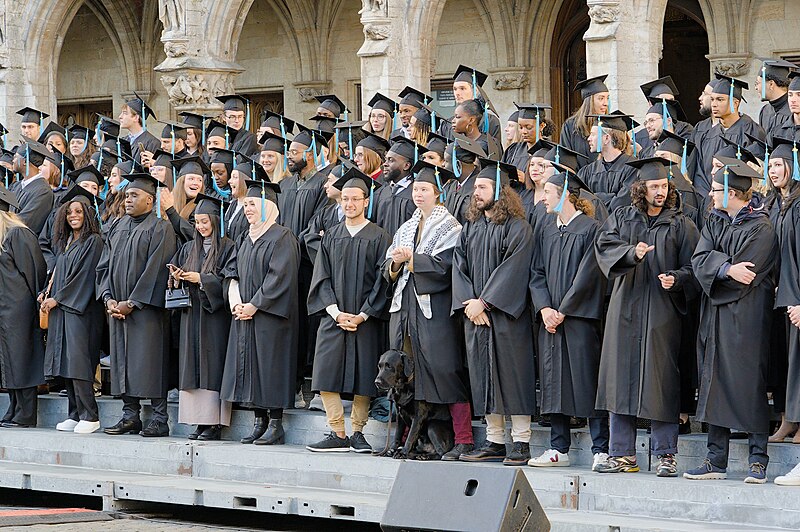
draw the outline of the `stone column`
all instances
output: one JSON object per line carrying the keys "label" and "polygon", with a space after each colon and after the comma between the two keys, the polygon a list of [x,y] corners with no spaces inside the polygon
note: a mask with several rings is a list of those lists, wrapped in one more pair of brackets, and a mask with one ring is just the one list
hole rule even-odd
{"label": "stone column", "polygon": [[[21,22],[24,8],[23,2],[12,0],[0,0],[0,121],[10,132],[7,138],[10,145],[16,144],[19,139],[19,116],[15,114],[17,110],[29,104],[30,93],[26,91],[25,72],[24,26]],[[47,106],[41,109],[47,111]]]}
{"label": "stone column", "polygon": [[587,0],[591,24],[584,36],[586,44],[588,78],[608,73],[606,83],[610,90],[611,102],[610,111],[618,109],[641,118],[645,105],[639,85],[658,77],[658,65],[661,54],[662,40],[663,8],[658,16],[654,15],[666,1],[649,2],[645,0]]}
{"label": "stone column", "polygon": [[359,12],[364,29],[365,41],[358,52],[361,62],[363,116],[366,117],[368,101],[376,91],[393,98],[407,85],[412,86],[424,91],[429,91],[430,81],[431,61],[428,36],[420,35],[419,23],[423,7],[421,2],[403,2],[384,0],[362,0],[362,8]]}
{"label": "stone column", "polygon": [[160,80],[166,91],[171,105],[178,112],[186,111],[209,115],[215,114],[221,111],[222,105],[212,97],[233,92],[235,76],[242,72],[243,68],[234,62],[212,57],[207,42],[205,18],[208,12],[202,0],[159,0],[159,17],[163,26],[161,38],[167,58],[153,70],[162,73]]}

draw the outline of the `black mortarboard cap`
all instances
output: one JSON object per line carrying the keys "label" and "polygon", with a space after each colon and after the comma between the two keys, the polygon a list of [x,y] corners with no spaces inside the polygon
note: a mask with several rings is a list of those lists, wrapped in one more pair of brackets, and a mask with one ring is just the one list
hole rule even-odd
{"label": "black mortarboard cap", "polygon": [[224,164],[232,168],[233,164],[234,157],[238,154],[234,151],[226,149],[215,149],[210,157],[210,164],[219,163]]}
{"label": "black mortarboard cap", "polygon": [[202,193],[198,193],[195,199],[196,205],[194,213],[196,215],[201,214],[223,216],[224,201],[221,197],[214,195],[214,196]]}
{"label": "black mortarboard cap", "polygon": [[371,190],[373,191],[381,186],[378,182],[374,180],[369,176],[360,171],[357,167],[351,166],[346,171],[343,176],[333,183],[334,187],[340,190],[344,188],[358,188],[363,191],[366,195],[371,195]]}
{"label": "black mortarboard cap", "polygon": [[[282,132],[282,134],[289,134],[294,132],[295,126],[295,122],[292,120],[272,111],[266,110],[264,113],[264,118],[262,122],[262,127],[270,127]],[[281,121],[283,124],[283,128],[281,128]]]}
{"label": "black mortarboard cap", "polygon": [[459,65],[454,74],[453,81],[464,82],[470,83],[476,85],[478,89],[483,85],[488,77],[488,75],[473,68],[463,65]]}
{"label": "black mortarboard cap", "polygon": [[447,150],[452,154],[454,149],[456,149],[456,156],[460,159],[461,155],[470,154],[479,158],[485,158],[488,156],[477,141],[473,141],[467,137],[461,134],[453,132],[453,142],[448,146]]}
{"label": "black mortarboard cap", "polygon": [[211,174],[211,171],[203,159],[198,156],[191,156],[173,160],[172,165],[178,169],[178,177],[189,174],[193,174],[203,176],[207,176]]}
{"label": "black mortarboard cap", "polygon": [[415,182],[424,182],[432,184],[441,191],[446,183],[451,180],[456,178],[455,174],[449,170],[432,164],[426,161],[419,160],[411,170],[414,175]]}
{"label": "black mortarboard cap", "polygon": [[161,123],[166,124],[162,131],[161,136],[162,139],[170,139],[173,133],[176,139],[179,138],[185,140],[187,137],[187,130],[191,127],[187,124],[180,123],[168,121],[162,121]]}
{"label": "black mortarboard cap", "polygon": [[724,185],[727,179],[727,186],[740,191],[746,192],[752,188],[752,179],[757,179],[761,177],[759,173],[754,170],[742,161],[733,158],[725,157],[718,159],[724,166],[713,175],[713,182]]}
{"label": "black mortarboard cap", "polygon": [[633,115],[628,115],[618,110],[609,114],[601,115],[587,115],[597,119],[596,124],[600,127],[626,132],[631,130],[640,125],[633,119]]}
{"label": "black mortarboard cap", "polygon": [[297,124],[298,129],[301,131],[294,137],[293,142],[297,142],[308,147],[312,147],[312,138],[318,148],[323,146],[328,148],[328,139],[332,137],[333,135],[327,133],[319,130],[313,130],[301,124]]}
{"label": "black mortarboard cap", "polygon": [[507,121],[517,123],[519,118],[520,112],[518,109],[517,111],[512,112]]}
{"label": "black mortarboard cap", "polygon": [[789,80],[789,84],[788,91],[800,91],[800,72],[796,71],[793,71],[788,74]]}
{"label": "black mortarboard cap", "polygon": [[798,69],[798,65],[782,59],[765,59],[764,58],[762,68],[763,73],[777,79],[788,80],[790,72],[794,71]]}
{"label": "black mortarboard cap", "polygon": [[786,160],[793,164],[794,158],[794,147],[799,144],[798,141],[781,137],[773,136],[770,151],[770,158],[781,158]]}
{"label": "black mortarboard cap", "polygon": [[550,144],[551,148],[544,157],[544,158],[552,163],[558,163],[569,169],[573,172],[577,172],[579,165],[579,160],[588,162],[589,158],[561,145],[547,141],[543,141]]}
{"label": "black mortarboard cap", "polygon": [[651,81],[640,86],[641,89],[645,97],[652,103],[657,100],[660,100],[660,95],[669,94],[673,96],[677,96],[680,94],[671,76],[667,76]]}
{"label": "black mortarboard cap", "polygon": [[669,179],[669,175],[667,170],[663,163],[663,159],[659,157],[650,157],[652,158],[639,159],[630,161],[626,164],[637,169],[638,171],[638,179],[644,181],[665,179]]}
{"label": "black mortarboard cap", "polygon": [[540,138],[532,147],[528,149],[528,152],[531,156],[544,158],[553,146],[553,144]]}
{"label": "black mortarboard cap", "polygon": [[204,130],[205,128],[205,123],[211,118],[203,115],[189,112],[182,112],[177,114],[183,119],[183,123],[186,126],[197,129]]}
{"label": "black mortarboard cap", "polygon": [[339,130],[339,143],[344,142],[348,143],[349,149],[354,149],[356,145],[362,141],[369,133],[362,128],[366,123],[366,121],[357,121],[353,122],[344,122],[337,124],[336,129]]}
{"label": "black mortarboard cap", "polygon": [[340,120],[337,118],[332,118],[320,115],[316,115],[308,119],[311,121],[316,122],[317,125],[315,129],[328,133],[334,133],[335,127]]}
{"label": "black mortarboard cap", "polygon": [[418,121],[416,122],[421,122],[426,124],[431,127],[432,123],[432,116],[430,112],[425,108],[419,108],[412,116]]}
{"label": "black mortarboard cap", "polygon": [[397,109],[397,103],[389,97],[385,96],[380,93],[376,93],[373,97],[368,104],[371,108],[375,108],[383,110],[391,115],[395,113]]}
{"label": "black mortarboard cap", "polygon": [[749,84],[745,81],[718,73],[715,74],[718,81],[717,85],[713,89],[713,94],[720,94],[730,96],[732,91],[733,98],[745,101],[742,95],[742,91],[749,89]]}
{"label": "black mortarboard cap", "polygon": [[153,166],[160,166],[169,169],[173,169],[174,157],[170,152],[159,149],[153,153]]}
{"label": "black mortarboard cap", "polygon": [[145,101],[144,99],[134,92],[134,98],[126,102],[126,105],[135,111],[139,115],[142,117],[143,126],[145,120],[150,117],[157,118],[154,112]]}
{"label": "black mortarboard cap", "polygon": [[261,151],[272,151],[277,153],[284,154],[286,146],[286,141],[283,137],[274,134],[266,130],[259,140],[259,144],[261,145]]}
{"label": "black mortarboard cap", "polygon": [[94,195],[90,192],[82,187],[78,186],[77,183],[70,187],[60,200],[60,204],[67,204],[72,201],[79,201],[91,207],[96,204],[99,207],[103,202],[103,200]]}
{"label": "black mortarboard cap", "polygon": [[437,153],[443,158],[448,145],[449,141],[444,137],[436,133],[432,132],[428,136],[428,140],[425,152],[426,151],[432,151]]}
{"label": "black mortarboard cap", "polygon": [[685,150],[685,155],[689,156],[695,148],[695,144],[691,141],[680,136],[666,129],[664,129],[657,141],[658,145],[656,149],[662,151],[666,151],[675,155],[682,156],[684,155],[684,148]]}
{"label": "black mortarboard cap", "polygon": [[78,139],[87,140],[91,138],[93,134],[91,130],[83,126],[76,124],[74,124],[66,128],[66,139],[71,140],[76,138]]}
{"label": "black mortarboard cap", "polygon": [[246,179],[245,183],[247,187],[246,197],[262,198],[262,193],[265,200],[266,198],[274,203],[277,203],[277,196],[280,192],[280,187],[277,183],[273,183],[267,180],[254,180]]}
{"label": "black mortarboard cap", "polygon": [[222,123],[215,120],[209,120],[206,130],[206,139],[213,136],[224,138],[226,138],[226,131],[227,133],[227,147],[231,146],[238,135],[239,131]]}
{"label": "black mortarboard cap", "polygon": [[120,157],[125,156],[132,157],[132,151],[130,143],[128,139],[108,134],[105,134],[105,139],[101,147],[101,149],[104,153]]}
{"label": "black mortarboard cap", "polygon": [[131,174],[125,174],[121,176],[129,182],[128,187],[129,189],[133,188],[142,190],[155,197],[157,188],[162,187],[166,187],[166,184],[146,173],[135,173]]}
{"label": "black mortarboard cap", "polygon": [[758,160],[751,151],[722,135],[719,135],[720,140],[726,145],[712,156],[720,161],[720,157],[726,157],[738,159],[744,162],[751,162],[758,165]]}
{"label": "black mortarboard cap", "polygon": [[392,138],[392,144],[389,151],[393,153],[401,156],[414,163],[418,160],[419,156],[423,153],[421,147],[415,142],[401,135],[397,135]]}
{"label": "black mortarboard cap", "polygon": [[554,168],[559,171],[548,178],[547,182],[562,188],[566,185],[568,191],[577,195],[580,193],[580,190],[592,191],[578,175],[570,169],[560,164],[553,163]]}
{"label": "black mortarboard cap", "polygon": [[337,118],[347,110],[347,106],[334,94],[330,94],[326,95],[321,95],[315,97],[319,104],[319,106],[333,113]]}
{"label": "black mortarboard cap", "polygon": [[10,192],[3,184],[0,184],[0,211],[8,212],[10,207],[17,208],[19,207],[18,201],[14,193]]}
{"label": "black mortarboard cap", "polygon": [[663,99],[658,99],[653,102],[647,112],[648,114],[653,113],[660,114],[663,118],[665,107],[670,116],[673,120],[673,122],[686,120],[686,115],[681,105],[677,100]]}
{"label": "black mortarboard cap", "polygon": [[43,120],[51,115],[48,114],[31,107],[24,107],[15,113],[22,116],[21,123],[35,123],[40,125],[40,127],[43,126]]}
{"label": "black mortarboard cap", "polygon": [[541,119],[545,117],[546,110],[551,109],[551,105],[536,103],[518,103],[514,102],[514,104],[518,110],[518,118],[523,119],[536,119],[537,115]]}
{"label": "black mortarboard cap", "polygon": [[604,83],[608,75],[601,75],[578,82],[573,89],[575,91],[580,91],[581,97],[583,99],[598,93],[609,92],[609,90],[605,83]]}
{"label": "black mortarboard cap", "polygon": [[387,140],[377,135],[370,133],[368,133],[362,140],[358,142],[357,146],[370,149],[378,154],[383,159],[385,159],[386,152],[391,148],[392,144]]}
{"label": "black mortarboard cap", "polygon": [[510,164],[482,157],[479,158],[481,165],[481,169],[475,179],[481,178],[490,179],[495,183],[495,200],[499,199],[501,186],[510,185],[512,181],[517,181],[517,168]]}
{"label": "black mortarboard cap", "polygon": [[76,184],[77,184],[83,181],[94,181],[100,188],[104,185],[106,180],[104,175],[95,166],[91,164],[72,171],[67,174],[70,179]]}
{"label": "black mortarboard cap", "polygon": [[269,181],[269,177],[262,165],[257,161],[239,152],[236,157],[237,164],[235,169],[239,172],[245,175],[248,179],[256,181],[260,180]]}
{"label": "black mortarboard cap", "polygon": [[421,91],[420,90],[407,86],[397,95],[400,99],[399,105],[409,105],[420,109],[422,105],[432,101],[432,98]]}
{"label": "black mortarboard cap", "polygon": [[50,135],[54,133],[60,135],[66,141],[66,132],[65,128],[55,122],[50,121],[41,133],[39,137],[38,142],[45,144],[47,139]]}
{"label": "black mortarboard cap", "polygon": [[225,95],[216,96],[216,98],[223,103],[224,107],[224,111],[245,111],[249,101],[245,98],[239,95],[235,94],[231,94]]}
{"label": "black mortarboard cap", "polygon": [[55,164],[56,162],[51,151],[43,144],[35,140],[23,136],[24,143],[17,151],[24,159],[27,154],[29,162],[36,166],[40,166],[46,158]]}
{"label": "black mortarboard cap", "polygon": [[72,160],[64,154],[57,150],[53,150],[51,153],[55,164],[61,171],[63,175],[74,170],[74,164]]}
{"label": "black mortarboard cap", "polygon": [[119,121],[117,120],[103,115],[97,114],[98,118],[98,129],[106,134],[111,135],[115,137],[119,136],[121,126]]}

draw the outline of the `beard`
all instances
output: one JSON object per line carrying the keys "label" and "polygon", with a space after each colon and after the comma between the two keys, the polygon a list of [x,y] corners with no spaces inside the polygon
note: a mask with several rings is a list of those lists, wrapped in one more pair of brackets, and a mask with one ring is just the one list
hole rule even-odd
{"label": "beard", "polygon": [[296,162],[290,158],[287,162],[287,166],[288,170],[292,173],[299,173],[303,171],[307,166],[307,160],[304,158]]}
{"label": "beard", "polygon": [[700,107],[699,112],[699,113],[703,118],[707,118],[711,116],[711,110],[710,106],[706,106],[704,105]]}
{"label": "beard", "polygon": [[402,174],[401,170],[397,169],[393,169],[386,174],[386,177],[390,182],[395,183],[399,181],[402,175]]}
{"label": "beard", "polygon": [[486,201],[476,199],[475,206],[482,212],[484,212],[492,209],[495,205],[494,198]]}

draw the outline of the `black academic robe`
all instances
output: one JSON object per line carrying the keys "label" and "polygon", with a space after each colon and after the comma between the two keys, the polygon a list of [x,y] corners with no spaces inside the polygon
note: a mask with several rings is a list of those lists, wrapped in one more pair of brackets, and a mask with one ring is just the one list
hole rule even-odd
{"label": "black academic robe", "polygon": [[258,140],[255,135],[255,134],[247,130],[241,129],[238,133],[230,149],[239,153],[242,153],[250,157],[256,156],[260,151],[258,144]]}
{"label": "black academic robe", "polygon": [[294,402],[299,330],[298,277],[300,254],[298,241],[289,229],[276,223],[254,242],[245,234],[237,250],[236,268],[225,271],[226,279],[237,279],[242,302],[253,304],[258,310],[250,320],[233,320],[231,324],[221,388],[221,399],[257,408],[293,408]]}
{"label": "black academic robe", "polygon": [[332,203],[316,213],[311,220],[307,229],[301,233],[300,238],[301,242],[301,246],[305,248],[305,252],[313,264],[315,262],[323,235],[343,220],[343,215],[339,203]]}
{"label": "black academic robe", "polygon": [[327,179],[322,173],[315,172],[306,179],[301,181],[298,175],[294,174],[286,177],[279,183],[282,192],[278,195],[278,203],[280,214],[279,223],[290,230],[297,238],[308,226],[309,222],[316,212],[322,209],[329,201],[324,191],[324,184]]}
{"label": "black academic robe", "polygon": [[137,307],[122,320],[109,317],[111,370],[111,394],[143,398],[165,398],[168,386],[169,315],[164,306],[169,271],[166,266],[176,251],[175,233],[168,221],[158,218],[154,211],[138,217],[125,216],[120,219],[106,241],[102,255],[97,267],[97,279],[98,293],[102,300],[132,301]]}
{"label": "black academic robe", "polygon": [[396,185],[389,184],[382,187],[373,193],[374,206],[372,219],[376,224],[384,229],[388,234],[393,236],[399,227],[408,220],[416,209],[412,199],[413,185],[413,181],[409,180],[408,184],[402,189]]}
{"label": "black academic robe", "polygon": [[[557,413],[579,417],[594,416],[601,348],[601,321],[604,309],[605,280],[598,267],[594,252],[595,237],[600,225],[595,219],[583,214],[576,216],[568,225],[559,227],[556,222],[557,218],[552,214],[545,217],[540,225],[536,251],[532,263],[529,287],[538,326],[538,350],[539,376],[542,392],[540,409],[541,413]],[[553,335],[547,331],[541,318],[541,310],[549,307],[567,316]]]}
{"label": "black academic robe", "polygon": [[501,161],[512,165],[522,172],[527,172],[529,163],[531,156],[528,152],[529,146],[527,142],[521,141],[510,145],[503,154]]}
{"label": "black academic robe", "polygon": [[[597,260],[603,274],[614,283],[605,324],[596,407],[600,410],[678,424],[680,411],[680,377],[678,366],[682,329],[682,317],[686,314],[687,301],[696,296],[697,290],[692,273],[691,257],[698,239],[697,229],[690,219],[675,209],[665,209],[653,220],[633,206],[626,206],[610,214],[598,236],[595,246]],[[635,248],[640,241],[655,246],[640,262],[635,259]],[[675,285],[669,290],[663,289],[657,275],[663,273],[675,276]]]}
{"label": "black academic robe", "polygon": [[63,252],[55,254],[52,285],[50,295],[59,304],[50,311],[45,358],[45,375],[49,377],[61,377],[86,381],[94,381],[96,367],[99,362],[105,314],[102,303],[95,297],[96,269],[103,251],[103,238],[98,234],[90,234],[85,239],[71,242]]}
{"label": "black academic robe", "polygon": [[176,242],[179,247],[193,240],[195,231],[194,220],[194,211],[192,211],[187,219],[180,216],[180,215],[174,207],[171,207],[166,210],[166,214],[176,236]]}
{"label": "black academic robe", "polygon": [[36,177],[23,186],[23,181],[18,181],[12,184],[10,190],[16,196],[19,206],[18,208],[11,207],[10,212],[16,213],[23,222],[36,235],[40,234],[53,207],[54,194],[52,189],[45,179],[40,177]]}
{"label": "black academic robe", "polygon": [[[390,240],[388,233],[371,221],[352,237],[344,222],[325,232],[316,256],[314,272],[308,297],[308,312],[321,316],[316,338],[316,346],[312,379],[312,390],[352,394],[375,397],[378,393],[374,383],[378,361],[387,346],[386,323],[388,312],[386,293],[387,284],[381,274],[381,268]],[[340,311],[356,315],[363,313],[369,317],[359,325],[356,332],[345,332],[324,309],[334,303]]]}
{"label": "black academic robe", "polygon": [[225,234],[238,246],[241,242],[241,238],[248,233],[250,225],[244,213],[244,208],[243,206],[237,210],[237,202],[232,202],[225,212]]}
{"label": "black academic robe", "polygon": [[[409,277],[403,289],[400,309],[390,314],[389,335],[389,348],[403,350],[405,338],[409,338],[413,355],[415,399],[438,404],[449,404],[469,401],[469,377],[465,362],[463,326],[459,315],[451,315],[452,297],[452,265],[454,249],[452,248],[434,256],[419,249],[414,250],[413,259],[414,271],[409,273]],[[429,298],[431,317],[426,319],[416,295]],[[389,271],[393,260],[387,258],[383,267],[384,277],[391,282]]]}
{"label": "black academic robe", "polygon": [[[488,122],[489,120],[488,134],[496,144],[498,146],[502,147],[502,129],[499,118],[490,110]],[[445,119],[439,120],[437,116],[437,120],[439,124],[438,133],[442,136],[450,140],[454,139],[453,132],[452,122]],[[482,134],[483,132],[484,122],[483,119],[479,125]]]}
{"label": "black academic robe", "polygon": [[462,180],[452,179],[444,185],[445,196],[444,205],[453,216],[463,225],[466,221],[466,216],[469,206],[476,176],[479,172],[479,168],[475,168],[469,176],[462,176]]}
{"label": "black academic robe", "polygon": [[45,351],[42,332],[39,327],[37,295],[46,288],[46,264],[39,248],[36,237],[27,227],[11,227],[6,233],[0,253],[0,333],[0,386],[9,389],[19,389],[33,387],[44,383],[43,363]]}
{"label": "black academic robe", "polygon": [[760,110],[759,115],[759,124],[770,139],[774,129],[782,124],[788,119],[792,119],[792,113],[789,108],[788,103],[788,94],[784,94],[783,96],[765,103]]}
{"label": "black academic robe", "polygon": [[[200,274],[200,284],[183,283],[188,288],[192,305],[177,312],[180,316],[179,353],[179,389],[184,390],[200,389],[220,391],[230,329],[231,317],[227,294],[228,285],[224,277],[224,272],[236,270],[236,246],[230,239],[226,238],[221,240],[216,264],[212,272]],[[198,271],[200,268],[190,269],[186,264],[197,242],[192,240],[181,247],[170,262],[187,271]],[[206,253],[202,251],[200,257],[201,264],[205,261]]]}
{"label": "black academic robe", "polygon": [[743,114],[731,127],[723,131],[721,124],[714,125],[702,138],[696,147],[696,165],[692,179],[693,185],[698,192],[707,196],[711,187],[711,180],[712,160],[715,154],[726,146],[721,136],[742,146],[748,146],[751,142],[745,134],[764,140],[766,137],[763,129],[747,115]]}
{"label": "black academic robe", "polygon": [[534,349],[531,333],[531,314],[528,292],[519,289],[529,282],[533,245],[530,225],[522,218],[510,218],[502,224],[492,223],[482,216],[476,222],[467,222],[462,229],[459,242],[454,251],[452,298],[452,312],[464,312],[462,302],[480,297],[491,309],[488,313],[491,327],[477,326],[463,316],[467,358],[474,411],[478,415],[493,413],[509,415],[533,414],[536,406]]}
{"label": "black academic robe", "polygon": [[[160,139],[151,134],[149,131],[143,131],[140,135],[133,140],[128,135],[128,140],[131,142],[132,156],[141,165],[141,152],[145,151],[153,153],[161,148],[161,143]],[[140,144],[144,146],[144,150],[140,150]]]}
{"label": "black academic robe", "polygon": [[[751,433],[766,433],[769,429],[769,408],[766,391],[766,368],[769,345],[768,334],[770,330],[775,294],[774,272],[779,256],[776,234],[768,217],[757,201],[752,201],[733,220],[722,211],[713,211],[706,223],[692,260],[693,269],[704,293],[698,339],[698,357],[700,365],[700,387],[697,411],[697,419],[714,425]],[[735,264],[740,262],[752,262],[756,277],[749,286],[727,277],[721,278],[720,271],[724,264]]]}
{"label": "black academic robe", "polygon": [[609,212],[613,212],[617,207],[630,204],[629,193],[630,185],[639,178],[637,169],[626,164],[637,159],[622,152],[615,160],[609,163],[600,158],[585,166],[579,170],[578,175],[595,195],[603,202]]}
{"label": "black academic robe", "polygon": [[578,158],[578,170],[594,159],[592,152],[589,146],[587,138],[582,135],[578,130],[575,123],[575,117],[570,117],[563,125],[560,134],[559,144],[584,156],[588,159]]}
{"label": "black academic robe", "polygon": [[[776,122],[771,130],[767,133],[770,144],[774,138],[794,139],[800,126],[796,125],[794,121],[793,115],[784,118],[779,115],[776,119],[780,120]],[[761,142],[757,145],[753,145],[751,151],[758,157],[763,159],[764,146]]]}

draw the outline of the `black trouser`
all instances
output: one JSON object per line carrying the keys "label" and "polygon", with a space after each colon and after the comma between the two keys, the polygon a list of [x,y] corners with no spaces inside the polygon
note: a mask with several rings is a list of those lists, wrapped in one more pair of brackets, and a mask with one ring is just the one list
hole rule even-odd
{"label": "black trouser", "polygon": [[36,426],[37,422],[38,391],[36,386],[26,388],[12,389],[8,390],[10,400],[8,409],[5,415],[3,416],[2,421],[13,421],[23,425]]}
{"label": "black trouser", "polygon": [[93,381],[88,381],[77,379],[65,379],[68,400],[69,414],[69,419],[77,421],[89,421],[94,422],[99,421],[98,407],[94,393]]}
{"label": "black trouser", "polygon": [[[610,449],[609,453],[611,457],[636,456],[636,439],[637,433],[635,416],[610,413]],[[650,438],[652,451],[658,455],[677,454],[677,441],[679,430],[679,424],[655,420],[651,420],[651,433]]]}
{"label": "black trouser", "polygon": [[[716,467],[723,469],[727,469],[728,461],[730,434],[731,435],[730,429],[710,424],[708,426],[707,447],[708,451],[707,456],[708,460]],[[766,467],[769,461],[769,457],[767,453],[768,433],[748,433],[749,453],[749,464],[760,463]]]}
{"label": "black trouser", "polygon": [[[141,405],[140,404],[141,398],[132,397],[126,395],[122,395],[123,407],[123,420],[140,420]],[[151,421],[160,421],[164,423],[168,422],[167,400],[164,396],[160,398],[150,398],[153,413]]]}
{"label": "black trouser", "polygon": [[283,412],[283,408],[268,408],[270,409],[255,408],[254,413],[256,418],[266,418],[280,420],[282,419]]}
{"label": "black trouser", "polygon": [[[550,413],[551,427],[551,447],[561,453],[568,453],[571,445],[570,416],[564,414]],[[592,441],[592,454],[608,453],[609,445],[609,423],[607,415],[602,417],[592,417],[588,418],[589,428]]]}

